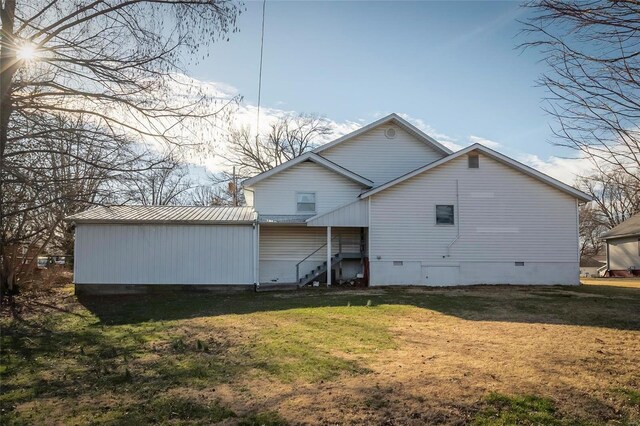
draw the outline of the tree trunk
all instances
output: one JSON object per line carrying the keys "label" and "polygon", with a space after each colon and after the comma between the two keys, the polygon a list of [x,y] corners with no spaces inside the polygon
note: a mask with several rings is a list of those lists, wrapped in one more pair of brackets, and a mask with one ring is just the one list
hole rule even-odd
{"label": "tree trunk", "polygon": [[6,0],[0,12],[0,17],[2,25],[2,31],[0,35],[0,291],[3,295],[14,291],[15,278],[6,252],[7,248],[7,237],[4,225],[5,215],[4,201],[5,197],[3,182],[6,178],[5,161],[5,152],[8,141],[8,132],[9,122],[13,107],[12,102],[12,79],[18,67],[14,39],[15,0]]}

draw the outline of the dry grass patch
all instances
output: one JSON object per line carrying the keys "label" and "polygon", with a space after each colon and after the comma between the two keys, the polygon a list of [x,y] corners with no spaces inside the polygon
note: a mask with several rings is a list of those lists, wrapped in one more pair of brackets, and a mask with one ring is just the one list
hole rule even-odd
{"label": "dry grass patch", "polygon": [[640,356],[640,290],[590,284],[582,287],[479,287],[448,289],[398,289],[311,291],[228,295],[210,294],[183,294],[75,299],[65,290],[28,305],[15,317],[6,312],[2,318],[2,394],[0,398],[3,423],[188,424],[326,424],[572,424],[599,423],[632,424],[640,421],[638,360]]}

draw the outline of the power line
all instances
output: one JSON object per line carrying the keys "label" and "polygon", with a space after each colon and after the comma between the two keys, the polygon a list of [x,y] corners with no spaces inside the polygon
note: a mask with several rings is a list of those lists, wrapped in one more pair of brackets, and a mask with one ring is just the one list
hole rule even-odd
{"label": "power line", "polygon": [[260,116],[261,96],[262,76],[263,60],[264,38],[265,20],[266,0],[263,0],[262,15],[261,45],[260,52],[259,76],[258,89],[257,115],[256,139],[258,139],[260,131],[259,124],[260,126]]}

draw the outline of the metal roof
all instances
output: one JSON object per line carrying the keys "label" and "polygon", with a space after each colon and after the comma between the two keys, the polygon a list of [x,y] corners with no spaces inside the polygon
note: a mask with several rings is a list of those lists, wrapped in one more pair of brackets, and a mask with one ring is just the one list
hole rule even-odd
{"label": "metal roof", "polygon": [[255,221],[257,215],[252,207],[210,207],[188,206],[137,206],[123,205],[121,206],[103,206],[95,207],[80,213],[67,217],[66,221],[78,223],[172,223],[197,224],[226,224],[251,223]]}
{"label": "metal roof", "polygon": [[640,213],[638,213],[618,225],[607,232],[603,235],[603,239],[609,239],[630,236],[640,235]]}
{"label": "metal roof", "polygon": [[262,213],[259,217],[259,222],[265,224],[306,224],[306,220],[314,215],[262,215]]}

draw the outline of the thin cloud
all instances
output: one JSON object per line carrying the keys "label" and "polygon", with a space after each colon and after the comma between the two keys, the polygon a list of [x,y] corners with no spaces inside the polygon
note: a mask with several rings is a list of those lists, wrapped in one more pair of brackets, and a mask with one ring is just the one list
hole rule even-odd
{"label": "thin cloud", "polygon": [[[474,143],[480,143],[488,147],[499,151],[517,160],[570,185],[575,183],[576,177],[592,169],[591,164],[587,158],[573,159],[550,156],[545,158],[511,148],[508,144],[472,134],[468,136],[466,140],[461,141],[437,129],[422,119],[417,118],[405,113],[397,113],[403,118],[442,144],[454,151],[459,150]],[[328,124],[333,129],[331,133],[318,140],[318,144],[323,144],[349,133],[389,113],[378,112],[368,117],[359,117],[354,120],[338,121],[327,118]],[[205,92],[215,99],[231,99],[238,95],[238,90],[234,87],[225,83],[201,81],[186,77],[182,77],[201,92]],[[257,116],[258,111],[256,106],[248,103],[239,103],[230,115],[231,121],[228,125],[233,127],[242,126],[249,127],[254,134],[258,123]],[[281,108],[260,107],[260,133],[268,133],[270,125],[282,117],[300,112]],[[224,160],[219,156],[214,154],[205,156],[191,156],[189,162],[206,167],[210,172],[219,172],[225,168]],[[226,133],[223,128],[218,133],[211,136],[218,152],[224,150],[226,143]]]}
{"label": "thin cloud", "polygon": [[468,138],[471,144],[479,143],[491,149],[497,150],[498,149],[502,146],[502,144],[498,142],[485,138],[473,135],[470,135]]}

